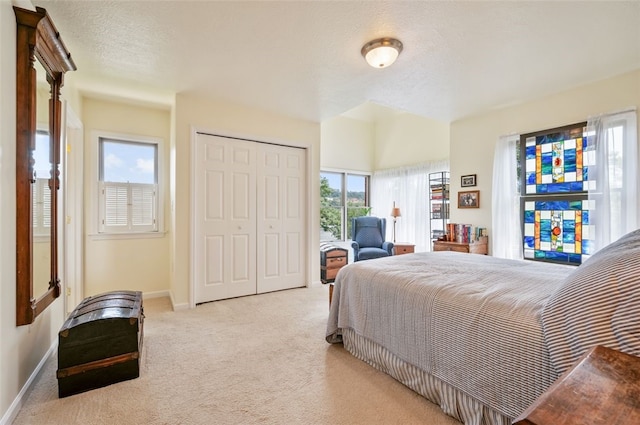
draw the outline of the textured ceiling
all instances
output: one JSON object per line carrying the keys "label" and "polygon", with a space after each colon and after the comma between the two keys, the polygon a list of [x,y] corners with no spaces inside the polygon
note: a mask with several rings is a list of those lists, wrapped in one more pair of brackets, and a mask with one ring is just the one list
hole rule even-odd
{"label": "textured ceiling", "polygon": [[[322,121],[369,102],[439,120],[450,121],[493,108],[525,101],[547,94],[640,68],[640,2],[515,1],[511,2],[349,1],[256,1],[124,1],[34,0],[33,4],[47,8],[79,68],[77,79],[120,79],[135,87],[148,87],[177,92],[192,92],[314,121]],[[369,67],[359,53],[363,43],[382,36],[394,36],[404,43],[404,50],[394,65],[383,70]]]}

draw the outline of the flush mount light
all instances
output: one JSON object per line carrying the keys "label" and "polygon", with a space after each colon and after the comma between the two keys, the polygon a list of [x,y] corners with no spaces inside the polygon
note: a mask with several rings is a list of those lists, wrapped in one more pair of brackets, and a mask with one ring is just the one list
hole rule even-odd
{"label": "flush mount light", "polygon": [[394,63],[403,48],[403,44],[399,40],[391,38],[381,38],[369,42],[364,45],[361,50],[361,53],[369,65],[375,68],[384,68]]}

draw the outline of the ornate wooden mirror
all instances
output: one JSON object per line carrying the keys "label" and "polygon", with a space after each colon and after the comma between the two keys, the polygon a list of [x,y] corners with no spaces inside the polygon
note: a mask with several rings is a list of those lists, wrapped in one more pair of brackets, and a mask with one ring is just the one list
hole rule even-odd
{"label": "ornate wooden mirror", "polygon": [[60,90],[63,84],[63,73],[77,69],[45,9],[37,7],[35,11],[14,7],[17,25],[17,82],[16,189],[17,218],[16,223],[16,264],[17,269],[16,316],[17,325],[29,324],[60,295],[57,252],[58,236],[58,209],[61,115]]}

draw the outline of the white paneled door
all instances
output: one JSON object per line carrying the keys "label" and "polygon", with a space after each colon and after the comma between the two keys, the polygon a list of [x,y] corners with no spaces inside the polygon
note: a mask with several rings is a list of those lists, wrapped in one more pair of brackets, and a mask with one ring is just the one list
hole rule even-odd
{"label": "white paneled door", "polygon": [[261,144],[257,154],[257,179],[258,183],[257,198],[257,292],[259,293],[304,286],[306,242],[304,206],[305,168],[305,150],[276,145]]}
{"label": "white paneled door", "polygon": [[256,156],[254,144],[246,141],[231,141],[226,138],[198,134],[196,142],[195,171],[195,224],[194,247],[195,271],[194,269],[196,303],[251,294],[255,293],[256,270],[255,259],[256,235],[255,231],[256,215]]}
{"label": "white paneled door", "polygon": [[194,287],[196,303],[304,286],[306,271],[305,205],[303,194],[306,171],[305,150],[198,133],[196,137],[194,177]]}

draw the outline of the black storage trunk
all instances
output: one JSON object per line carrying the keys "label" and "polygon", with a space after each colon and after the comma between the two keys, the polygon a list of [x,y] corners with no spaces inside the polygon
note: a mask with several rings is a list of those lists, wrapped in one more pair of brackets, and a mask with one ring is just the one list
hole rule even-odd
{"label": "black storage trunk", "polygon": [[64,397],[126,380],[137,378],[139,374],[139,365],[143,339],[143,322],[144,318],[141,291],[114,291],[87,298],[82,301],[70,315],[63,325],[59,333],[57,378],[58,378],[59,397]]}

